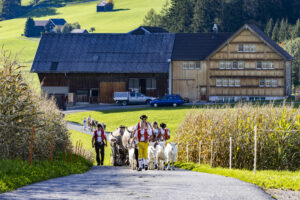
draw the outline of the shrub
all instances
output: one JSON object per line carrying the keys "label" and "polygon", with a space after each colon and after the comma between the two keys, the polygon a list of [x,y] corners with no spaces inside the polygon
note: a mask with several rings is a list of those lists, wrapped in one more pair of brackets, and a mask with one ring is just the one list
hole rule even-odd
{"label": "shrub", "polygon": [[285,169],[294,170],[299,169],[300,151],[300,133],[295,131],[300,129],[300,109],[294,109],[292,104],[289,106],[284,104],[277,106],[272,104],[264,105],[238,104],[234,108],[226,107],[219,108],[195,109],[189,113],[184,121],[180,126],[174,140],[179,143],[179,161],[186,161],[186,145],[189,144],[189,149],[190,161],[194,162],[198,162],[199,143],[202,139],[202,157],[204,162],[209,163],[211,154],[211,140],[214,140],[213,151],[213,166],[229,167],[229,137],[233,137],[232,154],[232,167],[237,168],[241,168],[252,169],[253,165],[254,137],[254,126],[257,126],[258,131],[257,152],[257,169]]}
{"label": "shrub", "polygon": [[0,134],[0,158],[18,158],[29,159],[32,126],[36,129],[34,137],[34,159],[48,158],[50,154],[50,142],[51,134],[54,133],[54,151],[64,151],[65,143],[69,143],[69,135],[62,114],[57,108],[53,99],[48,99],[45,97],[40,97],[31,90],[28,84],[24,79],[21,70],[22,67],[18,66],[15,56],[13,58],[10,53],[2,49],[0,51]]}

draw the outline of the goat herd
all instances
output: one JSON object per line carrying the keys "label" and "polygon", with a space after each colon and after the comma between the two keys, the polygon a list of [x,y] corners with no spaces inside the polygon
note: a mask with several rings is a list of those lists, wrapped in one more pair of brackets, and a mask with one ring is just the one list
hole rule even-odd
{"label": "goat herd", "polygon": [[[138,149],[137,144],[133,142],[134,138],[133,134],[134,130],[134,127],[126,127],[124,132],[121,128],[117,128],[116,130],[109,134],[108,140],[109,140],[112,152],[111,157],[111,163],[115,166],[124,166],[129,165],[133,170],[138,169]],[[149,142],[148,151],[148,159],[143,161],[143,166],[148,164],[148,169],[151,170],[157,169],[160,170],[171,169],[175,170],[174,165],[175,160],[176,162],[177,152],[177,148],[175,143],[166,143],[166,141],[161,141],[159,140],[154,142],[152,141]],[[165,164],[169,164],[166,166]]]}

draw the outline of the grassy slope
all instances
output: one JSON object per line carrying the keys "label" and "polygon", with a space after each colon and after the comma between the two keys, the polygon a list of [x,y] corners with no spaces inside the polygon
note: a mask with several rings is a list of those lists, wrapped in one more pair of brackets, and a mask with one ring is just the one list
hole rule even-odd
{"label": "grassy slope", "polygon": [[93,164],[79,156],[73,155],[72,167],[68,162],[64,162],[64,153],[60,153],[55,155],[52,165],[50,164],[48,160],[40,161],[33,161],[33,164],[30,166],[28,161],[18,160],[0,160],[0,193],[10,191],[20,187],[26,185],[56,177],[66,176],[66,175],[82,173],[90,169]]}
{"label": "grassy slope", "polygon": [[[73,145],[75,145],[77,141],[81,141],[83,149],[93,152],[95,156],[95,151],[93,147],[92,149],[91,143],[92,137],[93,136],[85,134],[77,131],[71,130],[70,129],[71,135],[71,140]],[[105,157],[104,164],[105,165],[111,165],[110,160],[111,151],[108,143],[108,147],[105,148],[105,154],[104,159]],[[96,160],[94,160],[94,164],[96,164]]]}
{"label": "grassy slope", "polygon": [[121,125],[132,126],[138,122],[141,115],[145,114],[149,117],[148,120],[150,122],[156,121],[159,123],[163,122],[167,124],[167,126],[171,131],[172,136],[180,124],[184,120],[185,116],[192,108],[190,107],[182,107],[174,108],[170,107],[160,108],[156,108],[148,107],[150,108],[136,109],[121,110],[101,111],[96,111],[68,114],[65,119],[68,121],[76,122],[81,124],[84,117],[88,118],[89,114],[93,118],[101,122],[104,122],[107,126],[107,131],[112,131]]}
{"label": "grassy slope", "polygon": [[[0,22],[0,46],[4,45],[5,49],[10,50],[14,53],[20,53],[20,61],[28,66],[26,70],[28,79],[36,86],[39,84],[38,77],[34,74],[29,74],[28,72],[31,66],[39,41],[37,38],[27,38],[20,35],[24,33],[24,27],[27,17],[34,17],[34,19],[45,20],[51,18],[65,18],[70,23],[79,22],[82,27],[89,30],[91,27],[95,27],[97,33],[125,33],[137,27],[142,24],[144,16],[150,8],[160,10],[164,2],[163,0],[114,0],[114,9],[119,10],[114,12],[98,13],[96,11],[96,4],[99,2],[90,2],[72,5],[68,5],[64,7],[56,8],[40,8],[35,10],[20,18],[3,21]],[[22,3],[28,3],[26,0]]]}
{"label": "grassy slope", "polygon": [[189,170],[214,174],[221,175],[229,177],[233,177],[247,182],[255,184],[261,187],[266,189],[270,188],[287,189],[299,191],[300,189],[300,171],[293,172],[289,171],[283,171],[267,170],[257,171],[256,174],[253,174],[253,171],[245,170],[234,169],[230,170],[225,168],[218,167],[216,168],[212,168],[208,165],[201,165],[199,168],[198,164],[188,163],[179,163],[179,162],[175,164],[178,167]]}

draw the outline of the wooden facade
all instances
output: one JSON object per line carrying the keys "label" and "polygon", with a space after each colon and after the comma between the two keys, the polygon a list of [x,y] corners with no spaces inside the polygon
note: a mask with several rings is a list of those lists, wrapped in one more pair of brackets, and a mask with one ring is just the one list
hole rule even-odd
{"label": "wooden facade", "polygon": [[52,86],[55,91],[55,95],[59,93],[56,91],[66,91],[59,89],[67,87],[67,92],[65,95],[69,93],[75,93],[75,102],[104,103],[113,103],[113,93],[119,91],[129,91],[129,79],[137,79],[141,82],[148,79],[155,80],[157,87],[155,88],[147,88],[147,85],[143,85],[139,84],[136,91],[142,92],[146,95],[156,97],[160,97],[164,95],[168,92],[168,74],[161,73],[147,74],[80,74],[43,74],[39,73],[39,78],[42,85],[42,90],[45,90]]}
{"label": "wooden facade", "polygon": [[[182,61],[176,60],[172,62],[172,93],[179,94],[184,98],[187,98],[193,101],[209,100],[212,101],[233,101],[259,99],[264,100],[281,99],[289,95],[291,91],[291,62],[284,58],[266,42],[252,31],[245,28],[229,39],[223,45],[204,60],[190,61],[186,60]],[[200,67],[196,69],[184,66],[191,63],[200,63]],[[249,47],[246,52],[241,48]]]}

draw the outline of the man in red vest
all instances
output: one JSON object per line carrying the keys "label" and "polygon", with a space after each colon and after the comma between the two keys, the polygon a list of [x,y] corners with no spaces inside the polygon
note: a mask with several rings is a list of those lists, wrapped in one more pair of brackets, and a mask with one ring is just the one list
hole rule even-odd
{"label": "man in red vest", "polygon": [[[104,130],[101,124],[99,124],[98,123],[97,128],[94,132],[94,134],[92,140],[92,147],[95,147],[96,155],[97,165],[99,166],[100,164],[103,165],[104,157],[104,147],[107,146],[107,141]],[[99,150],[101,150],[101,162],[100,159],[99,154]]]}
{"label": "man in red vest", "polygon": [[[143,163],[146,171],[147,170],[148,170],[147,158],[148,156],[148,143],[152,138],[152,131],[151,124],[146,121],[147,120],[147,116],[146,115],[142,115],[140,118],[142,121],[137,124],[134,131],[134,138],[133,142],[138,141],[138,162],[139,166],[137,170],[140,171],[142,170]],[[144,164],[143,162],[144,160]]]}
{"label": "man in red vest", "polygon": [[164,123],[161,123],[160,125],[161,129],[160,133],[161,131],[161,140],[163,143],[164,141],[166,145],[167,140],[171,139],[170,138],[170,130],[166,128],[168,126]]}

